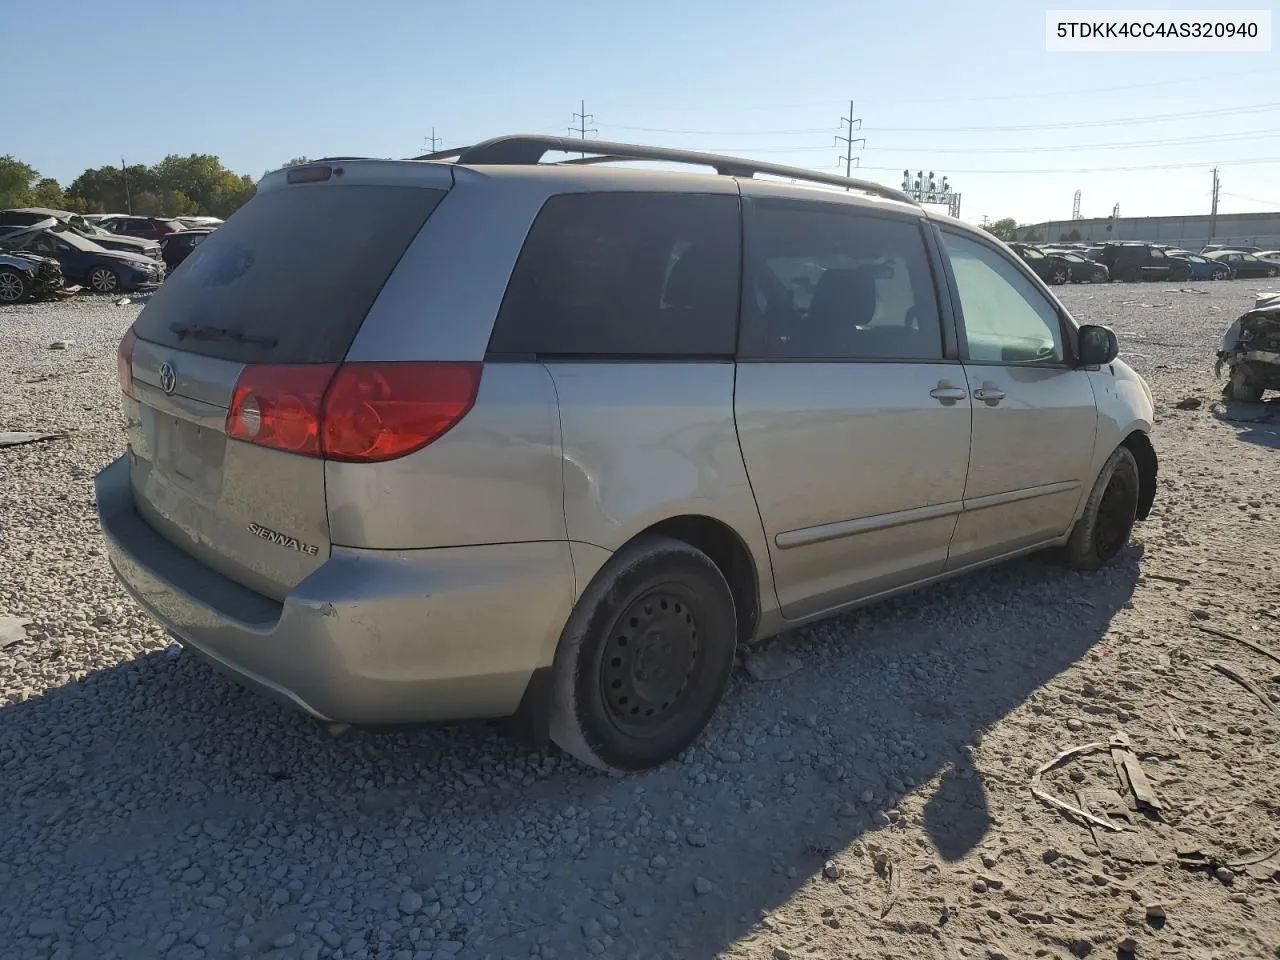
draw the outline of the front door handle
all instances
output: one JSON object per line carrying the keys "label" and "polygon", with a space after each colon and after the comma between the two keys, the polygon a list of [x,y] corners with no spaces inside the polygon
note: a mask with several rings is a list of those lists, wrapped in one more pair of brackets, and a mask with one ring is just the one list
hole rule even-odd
{"label": "front door handle", "polygon": [[950,406],[967,397],[967,392],[962,388],[956,387],[946,380],[942,380],[935,389],[930,391],[930,396],[937,400],[945,406]]}
{"label": "front door handle", "polygon": [[990,406],[995,406],[1006,396],[1005,392],[1001,390],[994,384],[988,381],[983,384],[982,388],[974,391],[974,397]]}

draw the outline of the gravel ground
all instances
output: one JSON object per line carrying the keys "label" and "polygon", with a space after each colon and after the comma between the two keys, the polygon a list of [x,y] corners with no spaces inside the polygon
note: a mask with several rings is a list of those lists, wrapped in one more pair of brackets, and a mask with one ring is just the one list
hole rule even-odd
{"label": "gravel ground", "polygon": [[[1279,664],[1247,646],[1193,629],[1214,626],[1280,650],[1278,405],[1224,409],[1210,368],[1219,335],[1261,287],[1240,282],[1063,288],[1060,295],[1080,318],[1112,324],[1157,397],[1161,485],[1155,512],[1121,562],[1094,576],[1066,573],[1033,557],[784,636],[771,646],[803,663],[789,678],[757,683],[741,670],[707,736],[678,764],[622,780],[588,772],[554,752],[530,753],[492,724],[340,735],[240,689],[175,648],[113,583],[97,533],[91,476],[121,450],[113,346],[139,308],[94,298],[0,309],[0,430],[68,430],[69,439],[0,450],[0,616],[30,617],[26,638],[0,651],[0,954],[6,958],[212,957],[457,958],[1116,957],[1255,958],[1280,956],[1280,887],[1263,867],[1215,870],[1222,862],[1252,859],[1280,845]],[[1032,797],[1033,770],[1063,750],[1125,731],[1164,809],[1159,816],[1132,813],[1129,832],[1096,834]],[[1046,789],[1103,815],[1118,782],[1109,757],[1095,754],[1046,775]],[[1214,660],[1252,680],[1271,704],[1211,668]],[[1173,408],[1187,396],[1204,401],[1193,411]]]}

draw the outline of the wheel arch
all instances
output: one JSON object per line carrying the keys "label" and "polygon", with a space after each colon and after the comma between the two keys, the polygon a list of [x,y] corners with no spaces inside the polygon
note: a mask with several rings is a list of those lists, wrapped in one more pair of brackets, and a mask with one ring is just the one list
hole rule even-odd
{"label": "wheel arch", "polygon": [[[732,594],[738,621],[738,644],[745,645],[753,639],[760,624],[762,611],[759,570],[751,551],[743,537],[724,521],[702,514],[681,514],[657,521],[638,531],[612,551],[590,546],[588,553],[574,553],[576,564],[590,556],[587,569],[577,569],[578,582],[574,606],[580,601],[588,585],[604,569],[610,557],[646,536],[663,536],[683,542],[703,552],[724,576]],[[514,731],[531,745],[540,748],[550,742],[550,717],[554,701],[554,670],[548,665],[535,670],[513,720]]]}
{"label": "wheel arch", "polygon": [[684,542],[700,550],[708,556],[724,576],[733,596],[738,620],[738,642],[745,645],[753,638],[760,621],[761,612],[759,574],[751,551],[740,535],[723,521],[701,514],[685,514],[660,521],[639,532],[632,540],[648,535],[662,535]]}
{"label": "wheel arch", "polygon": [[1143,430],[1134,430],[1126,436],[1121,445],[1129,449],[1137,462],[1139,470],[1139,498],[1137,510],[1137,518],[1144,521],[1150,514],[1155,496],[1158,473],[1158,458],[1148,435]]}

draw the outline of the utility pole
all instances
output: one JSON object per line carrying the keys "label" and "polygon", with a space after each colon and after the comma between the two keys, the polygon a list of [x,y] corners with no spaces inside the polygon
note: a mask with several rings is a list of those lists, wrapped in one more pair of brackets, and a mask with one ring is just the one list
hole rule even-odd
{"label": "utility pole", "polygon": [[568,132],[577,134],[581,140],[586,140],[586,134],[590,133],[593,134],[600,132],[593,127],[588,127],[588,122],[595,119],[595,115],[587,113],[585,100],[579,100],[577,103],[577,113],[573,115],[573,119],[577,120],[577,127],[572,127],[568,128]]}
{"label": "utility pole", "polygon": [[1209,243],[1212,244],[1216,236],[1216,222],[1218,210],[1220,190],[1220,184],[1217,166],[1212,170],[1213,178],[1211,209],[1210,218]]}
{"label": "utility pole", "polygon": [[989,220],[988,216],[984,214],[982,217],[981,227],[985,228],[989,226]]}
{"label": "utility pole", "polygon": [[132,215],[131,198],[127,170],[124,157],[122,155],[121,162],[123,182],[126,196],[126,212]]}
{"label": "utility pole", "polygon": [[430,152],[434,154],[437,150],[437,143],[441,138],[436,137],[434,125],[431,129],[431,134],[429,138],[424,137],[424,147],[427,142],[430,142],[431,148]]}
{"label": "utility pole", "polygon": [[860,158],[853,158],[853,144],[859,143],[865,146],[866,138],[852,138],[855,128],[861,130],[862,119],[853,117],[854,109],[854,101],[850,99],[849,108],[849,116],[840,118],[841,122],[845,127],[845,136],[838,135],[834,137],[833,145],[845,143],[845,155],[839,157],[845,164],[845,178],[851,177],[851,169],[855,164],[860,165]]}

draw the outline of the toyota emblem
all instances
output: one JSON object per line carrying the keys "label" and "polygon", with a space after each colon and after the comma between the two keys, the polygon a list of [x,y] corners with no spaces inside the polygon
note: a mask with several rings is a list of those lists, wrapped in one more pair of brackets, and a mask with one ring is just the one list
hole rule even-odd
{"label": "toyota emblem", "polygon": [[176,388],[176,374],[172,366],[169,362],[165,362],[160,366],[159,373],[159,383],[165,394],[172,394]]}

